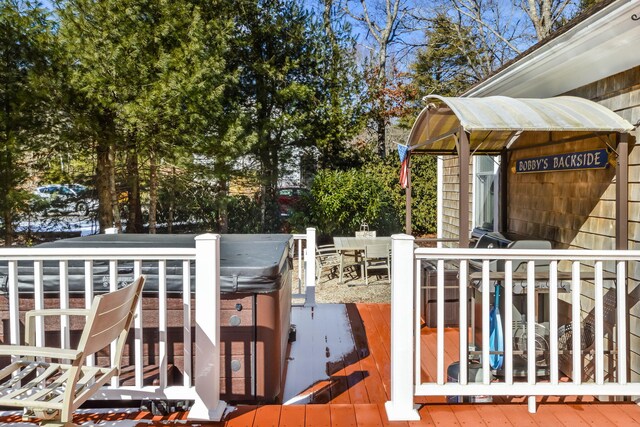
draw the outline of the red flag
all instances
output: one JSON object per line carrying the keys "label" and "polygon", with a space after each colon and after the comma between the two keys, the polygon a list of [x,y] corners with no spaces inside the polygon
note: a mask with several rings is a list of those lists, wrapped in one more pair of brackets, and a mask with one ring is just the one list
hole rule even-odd
{"label": "red flag", "polygon": [[400,176],[399,181],[401,188],[405,189],[408,184],[408,168],[409,154],[408,146],[402,145],[398,145],[398,149],[399,155],[401,161]]}
{"label": "red flag", "polygon": [[399,182],[401,186],[401,188],[405,189],[407,187],[408,183],[408,155],[407,158],[402,162],[400,170],[400,175]]}

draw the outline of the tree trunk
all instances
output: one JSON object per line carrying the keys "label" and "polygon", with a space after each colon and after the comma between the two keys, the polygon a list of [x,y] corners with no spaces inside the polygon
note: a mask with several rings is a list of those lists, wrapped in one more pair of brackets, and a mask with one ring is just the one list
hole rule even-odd
{"label": "tree trunk", "polygon": [[99,205],[98,212],[98,217],[100,232],[104,233],[105,229],[114,226],[113,210],[111,206],[112,201],[110,189],[110,185],[111,154],[112,148],[110,143],[106,140],[100,139],[97,144],[96,186]]}
{"label": "tree trunk", "polygon": [[3,214],[3,219],[5,227],[4,240],[4,246],[11,246],[13,242],[13,236],[12,217],[10,209],[4,209]]}
{"label": "tree trunk", "polygon": [[2,212],[2,216],[5,228],[4,233],[4,246],[11,246],[13,242],[13,229],[12,222],[13,220],[11,199],[8,194],[12,191],[12,184],[13,180],[12,171],[12,154],[9,149],[5,149],[0,158],[0,164],[2,167],[2,181],[0,181],[0,186],[2,202],[0,204],[3,207]]}
{"label": "tree trunk", "polygon": [[142,233],[143,229],[143,225],[140,198],[140,176],[137,150],[135,148],[129,151],[127,162],[128,178],[128,194],[127,201],[128,211],[126,233]]}
{"label": "tree trunk", "polygon": [[113,218],[114,227],[120,232],[122,231],[122,224],[119,207],[118,199],[119,195],[116,186],[115,150],[112,150],[110,157],[111,163],[109,170],[109,187],[111,198],[111,207]]}
{"label": "tree trunk", "polygon": [[219,208],[217,226],[219,232],[224,234],[228,232],[228,211],[227,207],[228,203],[228,182],[225,178],[220,180],[218,195],[218,204]]}
{"label": "tree trunk", "polygon": [[378,62],[378,82],[379,86],[378,101],[379,102],[378,109],[376,116],[377,144],[377,151],[380,158],[384,159],[386,156],[386,121],[385,116],[387,107],[385,98],[386,94],[385,92],[387,84],[386,80],[387,76],[386,72],[387,52],[387,45],[388,39],[386,39],[380,44],[380,48]]}
{"label": "tree trunk", "polygon": [[149,214],[149,234],[156,234],[157,224],[157,209],[156,211],[158,196],[158,189],[157,166],[157,161],[155,152],[152,150],[150,153],[150,171],[149,188],[150,192],[149,197],[150,197]]}
{"label": "tree trunk", "polygon": [[263,151],[261,161],[262,165],[262,175],[261,204],[263,220],[262,227],[262,232],[266,233],[278,231],[279,226],[279,212],[276,197],[276,192],[278,176],[278,164],[277,160],[278,152],[277,144],[274,142],[270,142]]}
{"label": "tree trunk", "polygon": [[380,158],[384,159],[386,156],[386,121],[381,111],[377,118],[377,151]]}
{"label": "tree trunk", "polygon": [[[170,185],[169,192],[169,202],[167,220],[167,231],[169,234],[173,233],[174,212],[175,200],[175,194],[174,187]],[[173,182],[175,182],[175,166],[172,169],[172,174]]]}

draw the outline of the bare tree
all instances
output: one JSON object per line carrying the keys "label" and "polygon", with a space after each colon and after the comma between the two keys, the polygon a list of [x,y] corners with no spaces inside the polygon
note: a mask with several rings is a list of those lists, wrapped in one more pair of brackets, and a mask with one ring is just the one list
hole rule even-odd
{"label": "bare tree", "polygon": [[[386,114],[387,106],[385,91],[387,84],[387,75],[391,48],[395,43],[399,42],[403,34],[412,30],[412,26],[407,24],[411,17],[409,0],[347,0],[343,8],[351,18],[365,26],[367,38],[372,38],[375,44],[372,50],[373,54],[370,65],[374,68],[370,74],[373,78],[369,78],[369,91],[373,98],[373,104],[372,119],[376,127],[377,139],[377,151],[381,158],[385,156],[386,127],[388,119]],[[354,2],[358,6],[353,6]]]}
{"label": "bare tree", "polygon": [[565,14],[569,6],[573,4],[574,0],[521,0],[521,7],[526,12],[535,28],[537,39],[541,40],[547,37],[565,17]]}
{"label": "bare tree", "polygon": [[528,31],[528,26],[522,22],[524,17],[517,6],[504,1],[494,0],[446,0],[441,5],[441,13],[446,13],[450,18],[462,53],[467,59],[468,66],[472,69],[476,79],[483,79],[506,62],[516,56],[533,42],[533,37]]}

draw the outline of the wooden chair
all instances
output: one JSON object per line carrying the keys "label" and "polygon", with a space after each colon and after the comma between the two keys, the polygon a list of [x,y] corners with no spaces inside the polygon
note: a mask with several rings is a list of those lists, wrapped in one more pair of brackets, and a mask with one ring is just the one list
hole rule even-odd
{"label": "wooden chair", "polygon": [[363,261],[363,265],[365,280],[365,284],[368,285],[369,270],[379,270],[383,269],[386,270],[387,276],[390,277],[390,269],[391,261],[389,244],[373,244],[371,245],[365,245],[365,248]]}
{"label": "wooden chair", "polygon": [[[0,371],[0,406],[20,407],[24,409],[23,419],[40,418],[44,424],[58,426],[73,426],[72,419],[74,411],[113,377],[119,375],[121,357],[137,303],[140,297],[145,279],[142,275],[134,283],[119,290],[94,297],[91,309],[56,309],[34,310],[27,312],[25,316],[25,345],[0,345],[0,355],[9,355],[17,358]],[[77,349],[63,349],[35,346],[35,320],[38,316],[86,316],[87,320],[78,344]],[[84,366],[86,358],[110,345],[114,341],[116,342],[115,353],[111,359],[113,365],[108,367],[94,367]]]}

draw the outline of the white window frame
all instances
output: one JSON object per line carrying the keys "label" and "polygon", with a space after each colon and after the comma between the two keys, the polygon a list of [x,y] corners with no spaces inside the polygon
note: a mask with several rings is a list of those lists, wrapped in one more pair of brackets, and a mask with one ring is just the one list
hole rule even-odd
{"label": "white window frame", "polygon": [[[486,175],[492,174],[489,172],[479,172],[478,162],[479,163],[480,156],[473,156],[472,161],[472,229],[483,225],[477,223],[478,205],[478,193],[479,189],[478,178],[479,174]],[[493,204],[493,231],[498,231],[499,213],[499,197],[500,191],[499,184],[500,156],[483,156],[486,157],[490,157],[493,161],[493,172],[494,180],[493,182],[494,188],[492,204]]]}

